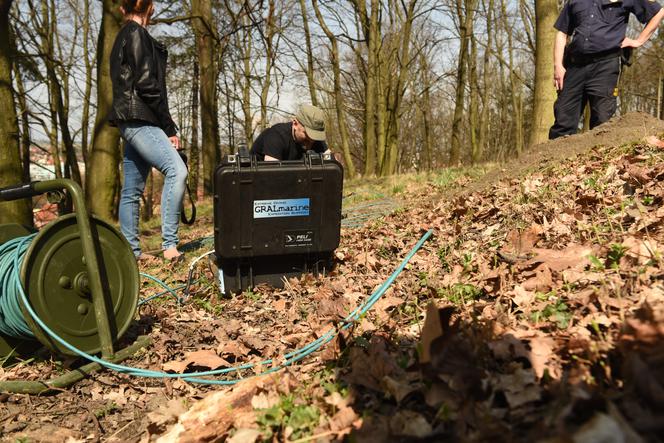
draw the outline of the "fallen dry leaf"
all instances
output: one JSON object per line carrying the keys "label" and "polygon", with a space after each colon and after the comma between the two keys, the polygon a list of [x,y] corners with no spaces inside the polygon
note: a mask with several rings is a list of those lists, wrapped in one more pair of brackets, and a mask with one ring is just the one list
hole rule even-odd
{"label": "fallen dry leaf", "polygon": [[511,408],[517,408],[527,403],[537,401],[541,398],[542,392],[542,388],[536,384],[535,375],[532,370],[526,369],[516,369],[513,373],[498,375],[496,382],[494,384],[494,388],[498,389],[504,392],[506,398],[508,403]]}
{"label": "fallen dry leaf", "polygon": [[349,429],[358,418],[358,416],[354,410],[350,407],[345,406],[340,409],[330,418],[329,422],[331,430],[337,432]]}
{"label": "fallen dry leaf", "polygon": [[546,263],[551,270],[559,272],[569,268],[576,269],[583,269],[589,262],[587,257],[594,253],[594,249],[588,246],[573,244],[562,250],[556,250],[536,248],[532,251],[537,255],[527,262],[532,264],[541,263]]}
{"label": "fallen dry leaf", "polygon": [[[528,341],[531,351],[529,357],[531,363],[534,371],[539,379],[543,376],[548,363],[555,358],[554,349],[555,343],[553,339],[549,337],[534,337]],[[551,371],[550,367],[550,375],[555,378],[557,375],[555,371]]]}
{"label": "fallen dry leaf", "polygon": [[181,361],[176,361],[168,362],[163,365],[163,369],[166,371],[173,371],[177,373],[184,373],[189,365],[194,366],[215,369],[222,367],[231,367],[230,363],[217,355],[215,351],[211,350],[201,350],[199,351],[190,352],[185,354],[185,359]]}
{"label": "fallen dry leaf", "polygon": [[227,439],[227,443],[253,443],[257,441],[261,436],[261,432],[256,429],[242,428],[237,430],[232,436]]}
{"label": "fallen dry leaf", "polygon": [[424,326],[423,327],[421,337],[421,342],[420,363],[425,364],[431,362],[431,357],[430,350],[433,340],[443,335],[443,326],[441,322],[441,318],[439,313],[439,309],[434,302],[430,302],[427,306],[426,310]]}
{"label": "fallen dry leaf", "polygon": [[412,384],[406,381],[399,381],[389,376],[385,376],[382,380],[382,385],[385,390],[399,403],[410,394],[420,389],[421,385],[416,384]]}
{"label": "fallen dry leaf", "polygon": [[433,431],[432,427],[424,416],[416,412],[407,410],[399,410],[390,420],[390,430],[395,436],[399,436],[420,438],[424,438],[430,435]]}

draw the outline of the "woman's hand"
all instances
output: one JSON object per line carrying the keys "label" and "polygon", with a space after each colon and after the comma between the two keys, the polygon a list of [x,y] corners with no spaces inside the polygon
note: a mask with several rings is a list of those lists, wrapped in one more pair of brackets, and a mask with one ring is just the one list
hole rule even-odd
{"label": "woman's hand", "polygon": [[175,135],[170,137],[169,136],[169,140],[173,146],[176,150],[180,148],[180,143],[179,139],[177,135]]}

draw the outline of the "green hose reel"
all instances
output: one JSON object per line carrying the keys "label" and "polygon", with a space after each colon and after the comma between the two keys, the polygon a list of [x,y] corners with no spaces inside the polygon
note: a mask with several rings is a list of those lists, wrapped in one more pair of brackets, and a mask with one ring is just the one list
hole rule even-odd
{"label": "green hose reel", "polygon": [[[140,281],[137,264],[131,248],[125,238],[109,224],[93,216],[87,216],[81,188],[74,181],[59,179],[0,189],[0,201],[13,200],[66,189],[74,204],[75,212],[56,219],[40,230],[30,244],[24,256],[20,271],[20,279],[32,307],[44,323],[58,335],[77,348],[91,354],[101,352],[105,358],[114,359],[113,345],[127,330],[134,317],[137,307]],[[36,323],[21,303],[24,319],[38,342],[53,351],[67,355],[74,355],[54,340]],[[22,340],[0,333],[0,358],[31,347]],[[29,230],[17,224],[0,225],[0,245],[12,239],[32,234]]]}

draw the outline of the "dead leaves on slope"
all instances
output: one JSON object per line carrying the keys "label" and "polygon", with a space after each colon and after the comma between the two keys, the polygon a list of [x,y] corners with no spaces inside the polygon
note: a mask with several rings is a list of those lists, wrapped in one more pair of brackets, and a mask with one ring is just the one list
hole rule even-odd
{"label": "dead leaves on slope", "polygon": [[[419,285],[403,284],[420,297],[446,297],[458,305],[453,310],[443,302],[429,303],[418,354],[427,375],[427,388],[418,388],[399,400],[405,409],[413,405],[403,401],[419,391],[431,408],[445,407],[448,420],[457,421],[451,428],[467,438],[469,427],[478,426],[472,417],[481,409],[503,423],[520,423],[521,432],[529,433],[555,424],[582,441],[587,430],[610,421],[623,436],[632,436],[631,426],[641,432],[654,427],[658,402],[658,369],[652,366],[660,354],[631,356],[623,366],[613,361],[621,325],[641,335],[642,343],[659,331],[651,324],[635,323],[631,313],[645,302],[661,304],[662,256],[662,155],[640,147],[615,159],[598,152],[591,160],[570,162],[554,172],[494,186],[491,192],[467,196],[448,205],[440,203],[432,215],[427,208],[412,211],[411,218],[428,217],[438,230],[435,241],[418,258]],[[643,386],[633,385],[635,392],[650,391],[647,425],[625,424],[622,417],[630,395],[617,404],[623,412],[604,400],[597,403],[585,422],[576,422],[569,412],[594,395],[606,395],[606,386],[618,388],[626,379],[641,380]],[[432,435],[449,428],[436,416],[420,412],[430,425]],[[545,407],[567,399],[570,410],[548,414]],[[410,370],[390,379],[389,385],[408,386]],[[374,382],[358,384],[388,394],[385,384],[379,386]],[[466,404],[469,398],[475,399],[471,414]],[[548,419],[537,426],[532,417]],[[400,221],[392,221],[399,231]]]}
{"label": "dead leaves on slope", "polygon": [[[295,439],[292,425],[275,425],[269,434],[257,419],[288,397],[299,407],[315,407],[320,414],[307,431],[321,440],[342,440],[351,432],[357,441],[410,439],[499,441],[510,440],[542,440],[553,435],[581,442],[605,429],[622,438],[661,436],[663,419],[662,329],[664,305],[662,259],[664,204],[664,152],[638,146],[610,154],[599,148],[589,158],[579,158],[527,178],[496,183],[489,192],[474,193],[454,201],[431,201],[418,195],[407,210],[373,222],[363,230],[344,230],[335,270],[323,279],[292,279],[284,291],[264,288],[230,299],[207,298],[179,309],[167,304],[143,308],[155,345],[133,363],[180,372],[201,368],[216,368],[278,357],[340,327],[339,321],[383,283],[427,227],[436,228],[435,238],[426,243],[375,307],[326,347],[285,372],[292,379],[253,378],[221,391],[179,382],[128,383],[124,378],[108,375],[95,379],[104,385],[80,385],[81,397],[90,402],[114,402],[122,412],[110,412],[100,423],[119,429],[131,422],[121,417],[150,409],[135,426],[154,437],[185,439],[183,430],[202,440],[257,441],[261,439]],[[161,410],[147,400],[157,396],[164,399]],[[204,397],[201,401],[183,413],[185,403]]]}

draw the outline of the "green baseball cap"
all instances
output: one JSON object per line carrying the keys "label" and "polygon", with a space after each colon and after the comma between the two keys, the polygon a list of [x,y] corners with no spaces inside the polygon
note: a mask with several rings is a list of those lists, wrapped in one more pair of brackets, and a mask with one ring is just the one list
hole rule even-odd
{"label": "green baseball cap", "polygon": [[319,108],[315,106],[307,104],[303,104],[298,107],[295,117],[305,128],[307,134],[312,140],[319,141],[325,141],[326,137],[325,130],[325,116],[323,111]]}

